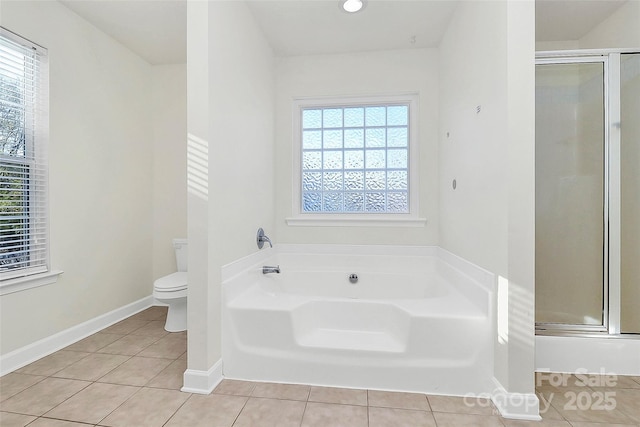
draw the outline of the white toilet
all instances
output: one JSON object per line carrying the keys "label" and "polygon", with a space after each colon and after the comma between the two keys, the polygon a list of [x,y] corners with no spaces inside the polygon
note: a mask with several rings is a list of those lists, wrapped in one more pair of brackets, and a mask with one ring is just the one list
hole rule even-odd
{"label": "white toilet", "polygon": [[177,267],[178,271],[155,280],[153,295],[155,299],[164,304],[168,304],[168,311],[165,326],[165,330],[172,332],[178,332],[187,330],[187,286],[188,282],[187,269],[187,239],[173,239],[172,243],[175,251]]}

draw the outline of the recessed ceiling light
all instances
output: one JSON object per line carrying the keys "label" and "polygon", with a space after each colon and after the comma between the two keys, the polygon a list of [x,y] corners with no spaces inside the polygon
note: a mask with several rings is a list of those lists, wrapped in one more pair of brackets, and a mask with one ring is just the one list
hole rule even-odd
{"label": "recessed ceiling light", "polygon": [[349,13],[354,13],[359,11],[363,9],[365,5],[365,0],[340,0],[341,6],[343,10]]}

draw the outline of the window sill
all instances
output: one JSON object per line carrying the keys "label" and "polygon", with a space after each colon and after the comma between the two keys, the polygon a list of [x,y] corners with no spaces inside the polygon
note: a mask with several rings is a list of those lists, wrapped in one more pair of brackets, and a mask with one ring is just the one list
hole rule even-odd
{"label": "window sill", "polygon": [[307,216],[299,216],[286,218],[287,225],[292,226],[335,226],[339,227],[343,226],[382,227],[424,227],[428,219],[424,218],[411,217],[383,216],[366,217],[358,216],[356,217],[348,215],[316,215],[305,217]]}
{"label": "window sill", "polygon": [[64,272],[60,270],[52,270],[52,271],[16,278],[0,282],[0,295],[4,295],[29,289],[52,284],[58,280],[58,276]]}

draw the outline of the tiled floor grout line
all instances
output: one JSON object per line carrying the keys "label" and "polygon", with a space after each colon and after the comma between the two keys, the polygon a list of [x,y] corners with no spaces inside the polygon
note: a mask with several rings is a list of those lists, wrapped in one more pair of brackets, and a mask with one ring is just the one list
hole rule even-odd
{"label": "tiled floor grout line", "polygon": [[189,393],[189,396],[184,400],[167,420],[163,423],[162,427],[166,426],[171,420],[186,403],[190,400],[193,395],[193,393]]}
{"label": "tiled floor grout line", "polygon": [[[94,382],[90,382],[90,383],[81,389],[69,396],[61,402],[53,407],[46,411],[41,415],[32,422],[34,422],[39,418],[43,417],[47,419],[46,414],[73,397],[74,396],[91,386]],[[54,378],[50,376],[49,376],[48,378]],[[72,421],[70,420],[63,420],[66,421]],[[79,381],[77,380],[71,380],[74,381]],[[64,378],[62,379],[66,379],[68,378]]]}
{"label": "tiled floor grout line", "polygon": [[241,409],[236,416],[233,421],[233,422],[230,427],[233,427],[236,423],[238,419],[242,413],[247,404],[251,398],[252,397],[247,397]]}
{"label": "tiled floor grout line", "polygon": [[367,392],[367,406],[364,408],[366,408],[367,422],[367,427],[369,427],[371,423],[370,416],[370,411],[368,403],[368,390]]}
{"label": "tiled floor grout line", "polygon": [[309,402],[308,399],[305,403],[305,406],[302,415],[300,419],[299,427],[302,427],[302,425],[304,421],[304,417],[307,410],[307,407]]}
{"label": "tiled floor grout line", "polygon": [[[93,425],[97,426],[100,425],[102,421],[103,421],[125,404],[127,402],[131,399],[143,389],[143,387],[139,387],[139,389],[125,400],[119,405],[101,419],[95,424]],[[95,384],[97,381],[93,383]]]}

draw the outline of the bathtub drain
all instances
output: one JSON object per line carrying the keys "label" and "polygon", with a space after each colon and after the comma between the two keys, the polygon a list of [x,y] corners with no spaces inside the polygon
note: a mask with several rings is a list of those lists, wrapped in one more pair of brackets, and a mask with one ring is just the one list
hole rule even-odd
{"label": "bathtub drain", "polygon": [[355,273],[351,273],[348,278],[350,282],[350,283],[354,284],[358,282],[358,275]]}

